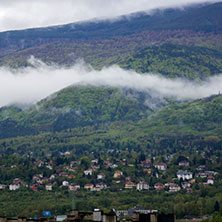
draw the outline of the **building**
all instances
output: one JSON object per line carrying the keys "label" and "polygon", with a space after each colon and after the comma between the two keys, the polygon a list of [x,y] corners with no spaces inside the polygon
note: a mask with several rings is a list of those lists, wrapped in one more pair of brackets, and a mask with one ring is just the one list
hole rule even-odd
{"label": "building", "polygon": [[212,176],[208,176],[207,181],[207,183],[213,185],[214,183],[214,177]]}
{"label": "building", "polygon": [[119,170],[115,171],[115,172],[113,176],[115,178],[119,178],[124,174],[120,171]]}
{"label": "building", "polygon": [[10,184],[9,186],[9,190],[13,191],[19,189],[20,188],[20,184]]}
{"label": "building", "polygon": [[141,190],[149,190],[149,188],[150,188],[148,183],[143,181],[142,181],[137,184],[136,189],[140,191]]}
{"label": "building", "polygon": [[52,191],[53,185],[51,184],[46,184],[45,187],[47,191]]}
{"label": "building", "polygon": [[191,187],[191,184],[188,182],[182,182],[181,186],[182,186],[183,189],[186,189]]}
{"label": "building", "polygon": [[165,171],[167,169],[167,165],[164,163],[156,163],[158,164],[154,164],[154,167],[158,169],[159,170]]}
{"label": "building", "polygon": [[94,188],[94,185],[92,184],[85,184],[84,189],[89,189],[87,190],[92,189]]}
{"label": "building", "polygon": [[180,181],[180,179],[184,180],[188,180],[192,179],[192,176],[193,178],[192,172],[185,171],[181,171],[181,170],[177,172],[177,177]]}
{"label": "building", "polygon": [[38,190],[38,186],[35,184],[33,185],[31,185],[30,188],[31,190],[36,191]]}
{"label": "building", "polygon": [[185,160],[184,161],[180,161],[178,165],[180,166],[189,167],[190,164],[189,161]]}
{"label": "building", "polygon": [[62,184],[62,186],[69,186],[69,182],[67,181],[63,181]]}
{"label": "building", "polygon": [[2,190],[6,188],[8,186],[4,184],[0,184],[0,190]]}
{"label": "building", "polygon": [[147,159],[148,160],[141,161],[140,165],[142,166],[140,167],[146,168],[150,168],[150,167],[152,164],[151,160]]}
{"label": "building", "polygon": [[169,186],[169,192],[177,192],[181,190],[180,186],[176,184],[172,183],[170,183]]}
{"label": "building", "polygon": [[70,192],[71,191],[78,191],[76,190],[80,189],[80,185],[75,183],[71,183],[68,188]]}
{"label": "building", "polygon": [[154,189],[158,191],[163,190],[165,187],[166,186],[161,183],[157,183],[154,185]]}
{"label": "building", "polygon": [[106,189],[107,187],[108,186],[104,183],[98,183],[97,185],[96,183],[96,188],[102,190],[102,189]]}
{"label": "building", "polygon": [[100,180],[101,179],[105,179],[105,177],[106,177],[104,173],[101,173],[97,175],[97,179]]}
{"label": "building", "polygon": [[125,189],[132,189],[137,186],[136,185],[134,182],[128,181],[125,183]]}
{"label": "building", "polygon": [[88,176],[89,174],[91,176],[93,174],[93,170],[91,169],[86,170],[84,171],[84,175]]}

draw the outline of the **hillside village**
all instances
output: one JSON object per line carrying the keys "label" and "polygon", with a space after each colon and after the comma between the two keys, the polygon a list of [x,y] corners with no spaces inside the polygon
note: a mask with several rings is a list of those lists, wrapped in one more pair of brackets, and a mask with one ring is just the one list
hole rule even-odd
{"label": "hillside village", "polygon": [[[142,153],[136,158],[113,158],[112,156],[115,151],[120,156],[137,155],[131,152],[126,149],[125,151],[119,151],[109,150],[105,153],[103,158],[92,159],[85,156],[76,161],[71,151],[61,152],[58,157],[50,159],[46,158],[36,159],[29,162],[24,162],[20,161],[11,165],[5,165],[1,164],[1,169],[9,172],[14,172],[10,177],[10,173],[6,176],[1,174],[0,187],[1,190],[8,189],[12,191],[23,188],[29,189],[35,191],[41,190],[54,191],[61,189],[71,191],[83,190],[92,192],[95,191],[99,192],[108,189],[112,191],[130,190],[147,191],[155,191],[169,193],[180,192],[180,191],[192,193],[198,186],[214,186],[222,174],[212,169],[210,163],[215,160],[211,158],[199,160],[198,164],[193,156],[186,156],[171,155],[156,157],[147,157]],[[26,163],[32,168],[31,172],[22,172],[24,176],[19,176],[19,169],[25,168]],[[205,153],[201,153],[202,157],[205,158]],[[201,161],[206,164],[200,165]],[[18,172],[17,176],[15,172]]]}

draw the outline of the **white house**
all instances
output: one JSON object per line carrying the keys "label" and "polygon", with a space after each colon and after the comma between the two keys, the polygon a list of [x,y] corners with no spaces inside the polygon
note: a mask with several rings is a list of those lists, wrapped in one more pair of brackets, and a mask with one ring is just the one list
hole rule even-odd
{"label": "white house", "polygon": [[137,184],[136,189],[139,190],[149,190],[149,188],[150,188],[148,183],[143,181],[141,181]]}
{"label": "white house", "polygon": [[9,186],[9,190],[16,190],[20,188],[20,185],[18,184],[10,184]]}
{"label": "white house", "polygon": [[154,164],[154,167],[158,169],[159,170],[165,171],[167,169],[167,165],[164,163],[156,163],[158,164]]}
{"label": "white house", "polygon": [[103,183],[98,183],[100,184],[96,184],[96,188],[100,189],[100,190],[108,188],[107,187],[107,185]]}
{"label": "white house", "polygon": [[192,179],[192,176],[193,178],[192,172],[185,171],[181,171],[181,170],[177,172],[177,178],[180,180],[182,177],[182,180],[187,180]]}
{"label": "white house", "polygon": [[189,161],[185,160],[184,161],[180,161],[178,165],[180,166],[189,167],[190,163],[189,165]]}
{"label": "white house", "polygon": [[214,177],[212,176],[208,176],[207,181],[207,183],[213,185],[214,183]]}
{"label": "white house", "polygon": [[2,190],[6,188],[8,186],[4,184],[0,184],[0,190]]}
{"label": "white house", "polygon": [[53,188],[52,184],[46,184],[46,186],[45,187],[47,191],[52,191],[52,186]]}
{"label": "white house", "polygon": [[180,186],[176,184],[172,183],[170,183],[169,186],[169,192],[177,192],[181,190]]}
{"label": "white house", "polygon": [[183,189],[186,189],[191,187],[191,184],[188,182],[184,182],[181,184]]}
{"label": "white house", "polygon": [[69,182],[67,181],[63,181],[62,184],[62,186],[69,186]]}
{"label": "white house", "polygon": [[93,174],[93,170],[91,169],[87,169],[89,170],[85,170],[84,173],[86,176],[91,175]]}
{"label": "white house", "polygon": [[101,173],[97,175],[97,179],[105,179],[105,174]]}

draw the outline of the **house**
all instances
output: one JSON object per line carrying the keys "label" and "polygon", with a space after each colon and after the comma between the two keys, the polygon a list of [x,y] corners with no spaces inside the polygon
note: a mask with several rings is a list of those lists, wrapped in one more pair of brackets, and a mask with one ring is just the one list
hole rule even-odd
{"label": "house", "polygon": [[174,183],[170,183],[169,186],[169,192],[177,192],[181,190],[180,186]]}
{"label": "house", "polygon": [[45,188],[47,191],[52,191],[52,186],[53,188],[52,184],[47,184],[46,183]]}
{"label": "house", "polygon": [[183,189],[186,189],[191,187],[191,184],[188,182],[182,182],[181,186],[182,186]]}
{"label": "house", "polygon": [[59,176],[62,177],[68,177],[68,173],[64,171],[63,171],[59,173]]}
{"label": "house", "polygon": [[100,189],[100,190],[108,188],[107,187],[107,185],[103,183],[98,183],[100,184],[96,184],[96,188]]}
{"label": "house", "polygon": [[180,166],[189,167],[190,164],[189,161],[185,160],[183,161],[181,161],[177,164]]}
{"label": "house", "polygon": [[105,161],[105,167],[108,168],[112,167],[113,164],[111,162],[107,161]]}
{"label": "house", "polygon": [[37,191],[38,190],[38,186],[34,184],[35,185],[30,186],[30,189],[34,190],[32,191]]}
{"label": "house", "polygon": [[69,175],[68,176],[69,179],[74,179],[75,177],[75,175],[71,175],[73,174]]}
{"label": "house", "polygon": [[119,170],[115,171],[113,178],[114,177],[115,178],[119,178],[124,174],[120,171]]}
{"label": "house", "polygon": [[148,174],[149,176],[152,172],[152,170],[151,169],[144,169],[144,173]]}
{"label": "house", "polygon": [[93,174],[93,170],[91,169],[86,170],[84,171],[84,175],[88,176],[89,174],[91,176]]}
{"label": "house", "polygon": [[67,181],[63,181],[62,184],[62,186],[69,186],[69,182]]}
{"label": "house", "polygon": [[158,169],[159,170],[165,171],[167,169],[167,165],[164,163],[156,163],[158,164],[154,164],[154,167]]}
{"label": "house", "polygon": [[98,181],[100,179],[105,179],[105,177],[106,177],[104,173],[101,173],[97,175],[97,177]]}
{"label": "house", "polygon": [[161,183],[157,183],[154,185],[154,189],[158,191],[163,190],[165,187],[166,186]]}
{"label": "house", "polygon": [[95,159],[91,161],[92,164],[97,165],[98,163],[98,159]]}
{"label": "house", "polygon": [[118,167],[118,165],[117,164],[113,164],[113,165],[109,167],[113,169]]}
{"label": "house", "polygon": [[50,180],[54,180],[56,177],[56,175],[54,174],[52,174],[49,179]]}
{"label": "house", "polygon": [[10,184],[9,186],[9,190],[12,190],[10,191],[14,190],[13,191],[19,189],[20,188],[20,184]]}
{"label": "house", "polygon": [[206,167],[205,165],[201,165],[196,168],[198,171],[203,171],[207,168]]}
{"label": "house", "polygon": [[80,189],[80,185],[75,183],[72,183],[70,184],[68,189],[70,190],[68,191],[78,191],[76,190]]}
{"label": "house", "polygon": [[47,168],[51,170],[54,168],[50,165],[48,164],[47,163],[46,168]]}
{"label": "house", "polygon": [[49,179],[45,177],[45,178],[40,179],[36,181],[37,183],[41,184],[45,184],[49,182]]}
{"label": "house", "polygon": [[136,184],[130,181],[127,181],[125,184],[125,189],[132,189],[137,186],[136,185]]}
{"label": "house", "polygon": [[200,172],[196,174],[196,177],[206,178],[207,176],[208,175],[204,172]]}
{"label": "house", "polygon": [[166,155],[165,159],[167,160],[167,161],[172,159],[173,157],[173,155],[171,153],[170,155]]}
{"label": "house", "polygon": [[152,164],[151,160],[147,159],[148,160],[141,161],[140,166],[141,164],[141,167],[145,168],[149,168]]}
{"label": "house", "polygon": [[16,178],[13,180],[13,184],[20,184],[21,183],[21,179],[20,178]]}
{"label": "house", "polygon": [[2,190],[6,188],[8,186],[4,184],[0,184],[0,190]]}
{"label": "house", "polygon": [[107,185],[102,183],[100,183],[95,186],[96,187],[91,188],[91,191],[101,191],[102,189],[106,189],[107,187]]}
{"label": "house", "polygon": [[92,184],[85,184],[84,189],[90,189],[90,190],[94,188],[94,185]]}
{"label": "house", "polygon": [[187,180],[192,179],[193,175],[192,177],[192,172],[184,171],[179,170],[177,173],[177,177],[180,181],[180,179],[185,180]]}
{"label": "house", "polygon": [[207,183],[213,185],[214,183],[214,177],[212,176],[208,176],[207,181]]}
{"label": "house", "polygon": [[93,172],[94,171],[95,171],[99,169],[101,167],[98,165],[92,165]]}
{"label": "house", "polygon": [[69,166],[68,171],[72,172],[76,172],[77,168],[75,167],[70,167]]}
{"label": "house", "polygon": [[137,184],[136,189],[139,190],[149,190],[149,184],[147,182],[141,181]]}
{"label": "house", "polygon": [[43,178],[43,175],[41,174],[38,174],[34,175],[32,179],[33,181],[37,181]]}
{"label": "house", "polygon": [[209,176],[216,176],[218,173],[219,172],[211,171],[205,171],[206,175]]}

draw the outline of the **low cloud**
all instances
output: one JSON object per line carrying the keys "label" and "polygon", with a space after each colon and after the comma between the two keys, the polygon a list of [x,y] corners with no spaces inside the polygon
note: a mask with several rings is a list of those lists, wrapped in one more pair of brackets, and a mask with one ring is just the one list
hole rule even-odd
{"label": "low cloud", "polygon": [[128,88],[140,91],[150,92],[161,97],[174,97],[179,100],[186,99],[196,99],[206,97],[215,94],[222,90],[222,75],[220,75],[210,78],[204,82],[198,84],[190,81],[179,79],[168,79],[156,74],[151,73],[143,74],[139,74],[133,71],[124,70],[117,66],[113,66],[105,68],[100,71],[95,70],[81,62],[69,68],[53,66],[53,65],[50,66],[32,58],[29,62],[34,66],[32,67],[23,68],[15,71],[5,67],[0,68],[0,107],[11,104],[17,104],[15,103],[26,104],[34,103],[52,94],[53,93],[71,85],[82,85],[105,86],[123,88]]}
{"label": "low cloud", "polygon": [[195,3],[212,2],[210,3],[221,1],[219,0],[157,0],[136,0],[107,0],[109,1],[101,0],[39,0],[1,0],[0,9],[0,31],[7,30],[18,29],[22,29],[34,27],[43,27],[74,22],[92,19],[97,18],[113,18],[121,15],[135,12],[140,11],[149,11],[155,8],[178,7],[182,7],[188,4]]}

